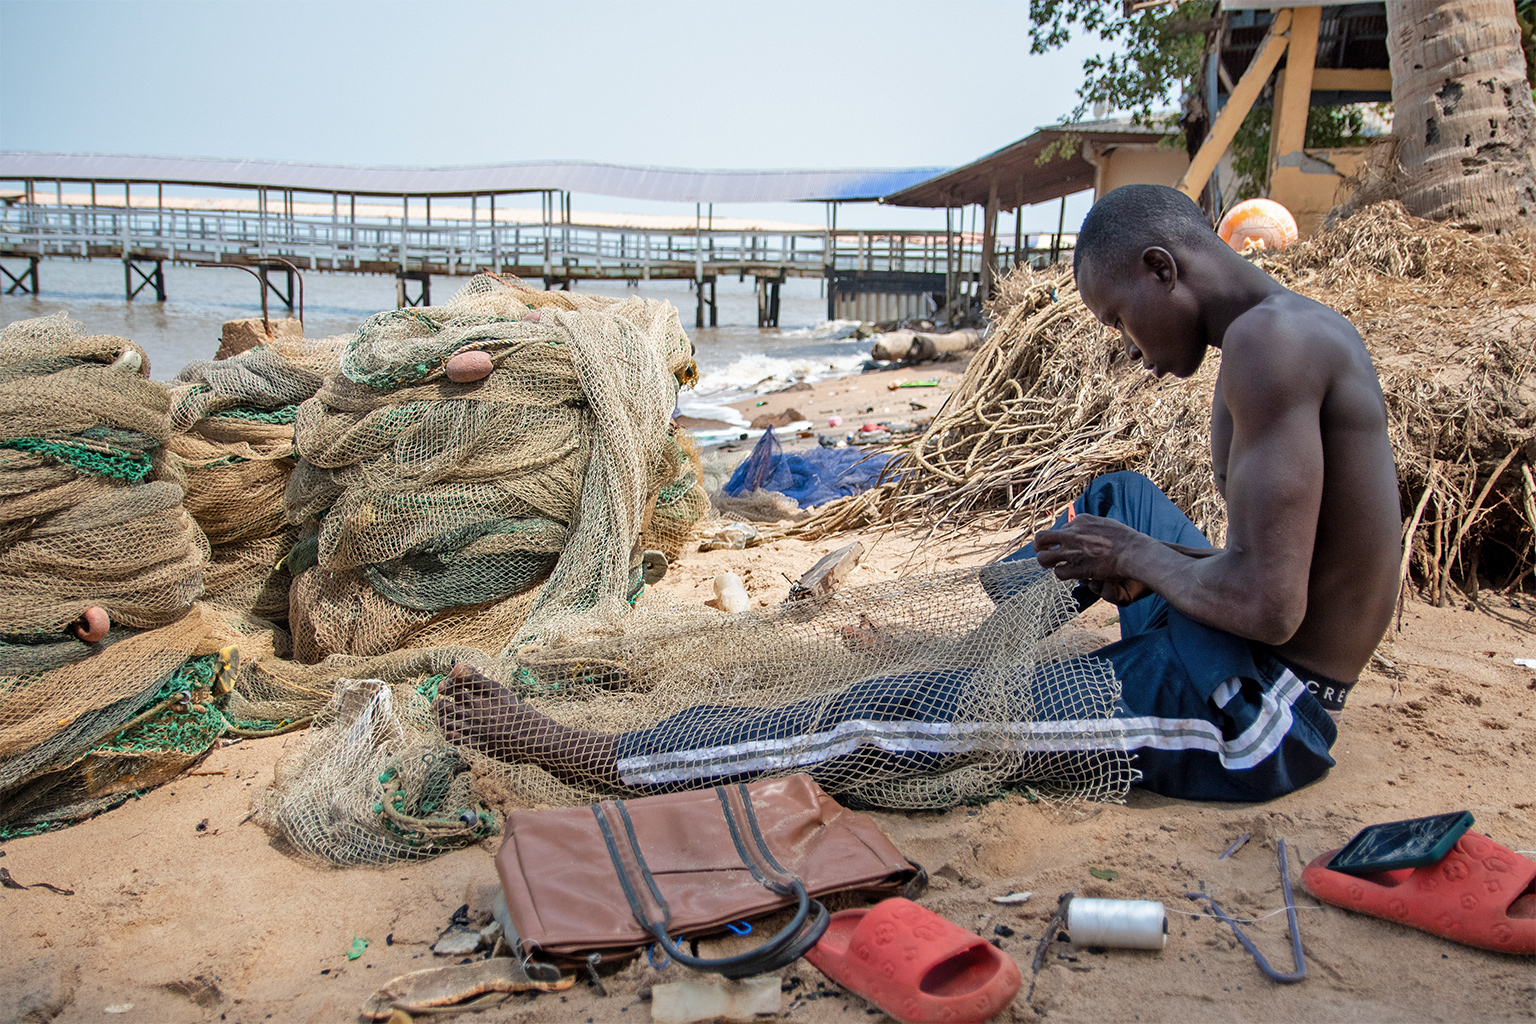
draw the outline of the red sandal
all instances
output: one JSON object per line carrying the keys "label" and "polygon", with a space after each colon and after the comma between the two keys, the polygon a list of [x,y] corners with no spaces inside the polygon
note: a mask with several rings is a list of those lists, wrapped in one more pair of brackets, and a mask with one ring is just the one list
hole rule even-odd
{"label": "red sandal", "polygon": [[1303,871],[1302,882],[1311,893],[1325,902],[1411,926],[1464,944],[1507,953],[1536,955],[1536,864],[1482,835],[1465,834],[1438,864],[1358,876],[1330,870],[1325,866],[1338,850],[1316,857]]}
{"label": "red sandal", "polygon": [[1012,1001],[1023,980],[1013,957],[937,914],[903,898],[891,898],[871,908],[842,911],[833,915],[825,935],[804,957],[836,983],[865,998],[904,1024],[947,1022],[951,1024],[980,1024],[995,1017]]}

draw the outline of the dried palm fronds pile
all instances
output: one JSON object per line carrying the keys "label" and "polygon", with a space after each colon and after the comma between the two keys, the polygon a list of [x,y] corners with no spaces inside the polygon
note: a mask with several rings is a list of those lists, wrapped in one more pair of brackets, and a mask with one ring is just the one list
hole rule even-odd
{"label": "dried palm fronds pile", "polygon": [[1045,525],[1098,474],[1129,468],[1147,473],[1215,541],[1224,533],[1224,509],[1212,486],[1208,428],[1211,392],[1220,359],[1214,351],[1194,378],[1156,380],[1125,357],[1118,335],[1099,324],[1076,293],[1069,270],[1035,272],[1022,267],[1002,281],[991,311],[994,326],[989,340],[969,365],[962,382],[921,437],[891,462],[878,486],[863,494],[829,503],[789,532],[805,537],[873,525],[928,525],[935,530],[966,525],[979,516],[1000,519],[999,526],[1029,527]]}
{"label": "dried palm fronds pile", "polygon": [[[1531,569],[1535,515],[1536,418],[1536,245],[1483,238],[1409,216],[1399,204],[1382,202],[1259,264],[1287,286],[1336,308],[1358,327],[1375,361],[1386,398],[1410,544],[1410,564],[1428,593],[1441,600],[1453,576],[1473,592],[1479,571],[1502,588],[1518,585]],[[825,506],[790,532],[807,537],[872,525],[961,526],[981,515],[1013,528],[1043,527],[1097,474],[1129,468],[1147,474],[1218,544],[1224,535],[1224,508],[1211,480],[1208,421],[1220,353],[1212,352],[1194,378],[1154,380],[1124,357],[1118,336],[1097,323],[1078,297],[1067,269],[1036,273],[1022,268],[1003,280],[991,311],[994,329],[953,396],[921,437],[893,461],[876,489]]]}
{"label": "dried palm fronds pile", "polygon": [[1442,604],[1453,578],[1469,593],[1477,592],[1479,575],[1501,589],[1520,585],[1533,566],[1536,513],[1536,242],[1474,236],[1443,224],[1412,217],[1396,201],[1374,205],[1260,264],[1285,284],[1340,311],[1359,329],[1375,361],[1385,397],[1401,492],[1411,567],[1428,597]]}

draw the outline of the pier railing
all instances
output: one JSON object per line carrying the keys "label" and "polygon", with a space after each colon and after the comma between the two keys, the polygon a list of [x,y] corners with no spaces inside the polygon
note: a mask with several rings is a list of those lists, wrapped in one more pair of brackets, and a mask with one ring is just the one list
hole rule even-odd
{"label": "pier railing", "polygon": [[[908,230],[871,231],[659,229],[559,223],[477,223],[448,219],[422,223],[395,218],[353,219],[343,215],[275,215],[269,212],[75,205],[19,201],[0,205],[0,257],[124,258],[181,262],[255,263],[280,256],[305,270],[375,273],[406,271],[462,276],[486,270],[553,279],[702,279],[719,275],[822,276],[833,270],[974,275],[980,271],[981,238],[971,234]],[[998,253],[999,268],[1048,250],[1036,248],[1017,253],[1007,248]]]}

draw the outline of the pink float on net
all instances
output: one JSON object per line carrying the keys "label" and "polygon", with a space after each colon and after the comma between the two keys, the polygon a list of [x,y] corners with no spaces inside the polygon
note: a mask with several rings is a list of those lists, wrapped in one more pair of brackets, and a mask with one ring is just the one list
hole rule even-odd
{"label": "pink float on net", "polygon": [[110,618],[105,609],[94,605],[86,608],[79,618],[70,627],[80,639],[89,643],[96,643],[105,638],[110,630]]}
{"label": "pink float on net", "polygon": [[447,360],[445,370],[447,376],[452,382],[463,383],[481,380],[490,375],[494,368],[493,362],[485,351],[474,350],[456,354]]}

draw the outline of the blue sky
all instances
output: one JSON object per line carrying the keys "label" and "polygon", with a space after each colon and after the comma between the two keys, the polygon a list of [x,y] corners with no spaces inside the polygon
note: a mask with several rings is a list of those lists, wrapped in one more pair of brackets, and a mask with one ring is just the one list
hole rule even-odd
{"label": "blue sky", "polygon": [[[548,159],[573,159],[702,168],[891,167],[960,164],[1016,139],[1070,111],[1087,44],[1042,57],[1029,56],[1027,1],[922,3],[867,0],[481,3],[226,2],[170,3],[0,0],[0,148],[260,158],[356,164],[442,165]],[[839,223],[898,227],[942,224],[942,212],[848,210]],[[820,222],[820,207],[774,206],[715,211]],[[577,208],[672,212],[668,206],[577,195]],[[1026,211],[1026,228],[1054,229],[1055,206]],[[1067,219],[1080,219],[1087,203],[1073,203]]]}

